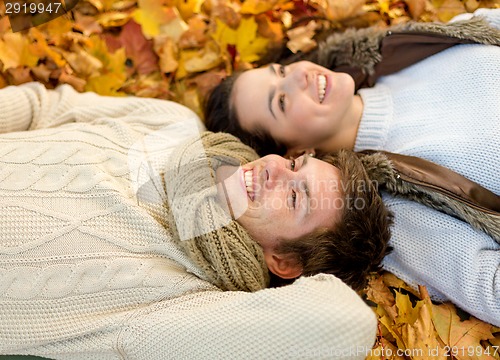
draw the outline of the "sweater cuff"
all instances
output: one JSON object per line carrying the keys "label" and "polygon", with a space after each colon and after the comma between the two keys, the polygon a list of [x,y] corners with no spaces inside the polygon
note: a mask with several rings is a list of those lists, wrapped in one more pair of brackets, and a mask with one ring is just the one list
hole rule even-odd
{"label": "sweater cuff", "polygon": [[387,139],[388,127],[393,115],[392,97],[389,89],[386,86],[378,85],[373,88],[360,89],[358,93],[361,97],[363,101],[363,112],[357,134],[354,150],[359,151],[368,149],[375,150],[383,149]]}

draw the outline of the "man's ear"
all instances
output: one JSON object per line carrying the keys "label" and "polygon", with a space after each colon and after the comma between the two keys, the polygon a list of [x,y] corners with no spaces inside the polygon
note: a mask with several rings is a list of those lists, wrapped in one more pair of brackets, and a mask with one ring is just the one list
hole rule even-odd
{"label": "man's ear", "polygon": [[293,159],[297,158],[305,154],[311,155],[314,156],[316,152],[314,148],[306,148],[298,149],[290,148],[292,149],[288,149],[286,154],[285,155],[286,158]]}
{"label": "man's ear", "polygon": [[291,279],[299,277],[302,273],[303,269],[298,260],[296,255],[292,254],[277,254],[273,252],[264,252],[265,261],[268,267],[269,271],[281,278],[286,279]]}

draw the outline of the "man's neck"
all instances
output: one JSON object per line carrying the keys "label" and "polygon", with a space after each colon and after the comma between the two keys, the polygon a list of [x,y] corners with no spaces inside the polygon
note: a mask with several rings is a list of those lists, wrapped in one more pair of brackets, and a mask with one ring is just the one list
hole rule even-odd
{"label": "man's neck", "polygon": [[345,120],[336,133],[319,144],[316,148],[322,152],[329,152],[344,149],[353,150],[355,145],[357,134],[363,111],[363,103],[361,98],[359,95],[355,95],[353,99],[353,104],[348,114],[345,118]]}

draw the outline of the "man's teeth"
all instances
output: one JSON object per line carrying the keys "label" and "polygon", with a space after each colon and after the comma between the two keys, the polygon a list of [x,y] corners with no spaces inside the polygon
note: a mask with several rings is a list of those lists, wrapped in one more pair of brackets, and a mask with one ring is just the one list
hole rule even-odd
{"label": "man's teeth", "polygon": [[246,189],[249,194],[252,194],[253,192],[253,171],[249,170],[251,171],[246,171],[244,177],[245,175],[245,181]]}
{"label": "man's teeth", "polygon": [[326,76],[324,75],[318,75],[318,84],[319,102],[322,103],[323,101],[325,96],[326,82]]}

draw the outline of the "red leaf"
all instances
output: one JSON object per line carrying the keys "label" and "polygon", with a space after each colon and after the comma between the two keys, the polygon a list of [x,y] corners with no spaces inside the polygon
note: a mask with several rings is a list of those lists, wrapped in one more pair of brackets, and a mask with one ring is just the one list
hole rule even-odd
{"label": "red leaf", "polygon": [[145,75],[159,70],[158,62],[159,58],[153,50],[153,41],[145,38],[142,32],[141,26],[131,19],[122,29],[121,34],[117,37],[108,35],[104,37],[109,50],[113,52],[122,47],[125,48],[127,59],[127,65],[132,73],[136,72],[140,74]]}

